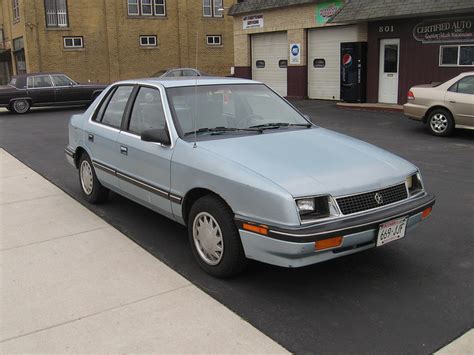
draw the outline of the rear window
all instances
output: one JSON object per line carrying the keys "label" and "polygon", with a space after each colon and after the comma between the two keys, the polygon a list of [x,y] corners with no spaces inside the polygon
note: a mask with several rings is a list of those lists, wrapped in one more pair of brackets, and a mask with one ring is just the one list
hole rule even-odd
{"label": "rear window", "polygon": [[16,78],[12,78],[9,84],[16,87],[17,83],[17,79]]}

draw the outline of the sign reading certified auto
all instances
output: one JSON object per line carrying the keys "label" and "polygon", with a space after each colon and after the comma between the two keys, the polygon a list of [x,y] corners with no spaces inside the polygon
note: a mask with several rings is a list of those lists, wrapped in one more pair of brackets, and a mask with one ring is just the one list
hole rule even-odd
{"label": "sign reading certified auto", "polygon": [[330,18],[335,15],[338,10],[344,5],[344,1],[340,0],[335,0],[331,1],[323,2],[316,5],[316,22],[318,25],[322,25],[326,23],[329,19]]}
{"label": "sign reading certified auto", "polygon": [[264,22],[263,15],[259,14],[261,15],[254,15],[244,16],[243,19],[243,29],[262,28],[264,27]]}
{"label": "sign reading certified auto", "polygon": [[301,45],[298,43],[292,43],[290,46],[290,64],[295,64],[299,65],[301,62],[301,54],[300,56],[301,50]]}
{"label": "sign reading certified auto", "polygon": [[469,42],[474,41],[474,30],[473,26],[474,22],[474,17],[463,17],[465,18],[447,19],[440,19],[424,21],[416,25],[413,30],[414,39],[423,43],[461,42]]}

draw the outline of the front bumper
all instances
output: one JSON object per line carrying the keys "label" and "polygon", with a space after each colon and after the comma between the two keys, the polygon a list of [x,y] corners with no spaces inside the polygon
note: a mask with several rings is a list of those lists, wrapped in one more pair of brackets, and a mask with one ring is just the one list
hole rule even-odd
{"label": "front bumper", "polygon": [[[410,232],[422,219],[422,214],[424,210],[434,205],[436,198],[432,195],[426,195],[411,201],[383,210],[350,218],[294,229],[284,229],[269,227],[267,236],[254,233],[242,228],[243,223],[250,223],[247,221],[237,220],[238,227],[246,257],[270,264],[286,267],[300,267],[320,262],[375,247],[380,224],[401,217],[408,217],[406,233]],[[342,235],[343,240],[341,245],[337,248],[319,251],[315,251],[315,242],[324,239]]]}

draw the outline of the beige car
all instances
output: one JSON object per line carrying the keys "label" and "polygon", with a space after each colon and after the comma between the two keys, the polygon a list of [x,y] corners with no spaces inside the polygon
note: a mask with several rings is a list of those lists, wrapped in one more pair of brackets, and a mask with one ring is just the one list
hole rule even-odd
{"label": "beige car", "polygon": [[453,133],[455,128],[474,129],[474,72],[465,72],[450,80],[438,85],[420,85],[411,88],[408,93],[408,101],[404,106],[404,114],[413,119],[426,123],[431,133],[437,136],[447,136]]}

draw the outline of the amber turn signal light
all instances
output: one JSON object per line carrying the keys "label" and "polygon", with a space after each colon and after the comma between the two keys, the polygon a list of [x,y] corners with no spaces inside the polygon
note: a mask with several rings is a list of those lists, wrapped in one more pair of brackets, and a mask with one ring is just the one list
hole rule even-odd
{"label": "amber turn signal light", "polygon": [[341,236],[335,236],[337,237],[333,237],[326,239],[320,240],[315,242],[315,249],[318,250],[322,250],[337,247],[341,245],[342,243],[343,237]]}
{"label": "amber turn signal light", "polygon": [[262,226],[252,225],[247,223],[243,223],[243,229],[249,231],[260,234],[265,235],[269,234],[268,233],[268,229],[266,226]]}
{"label": "amber turn signal light", "polygon": [[430,208],[426,208],[422,213],[422,219],[424,219],[428,217],[431,213],[432,211],[432,207],[428,207]]}

